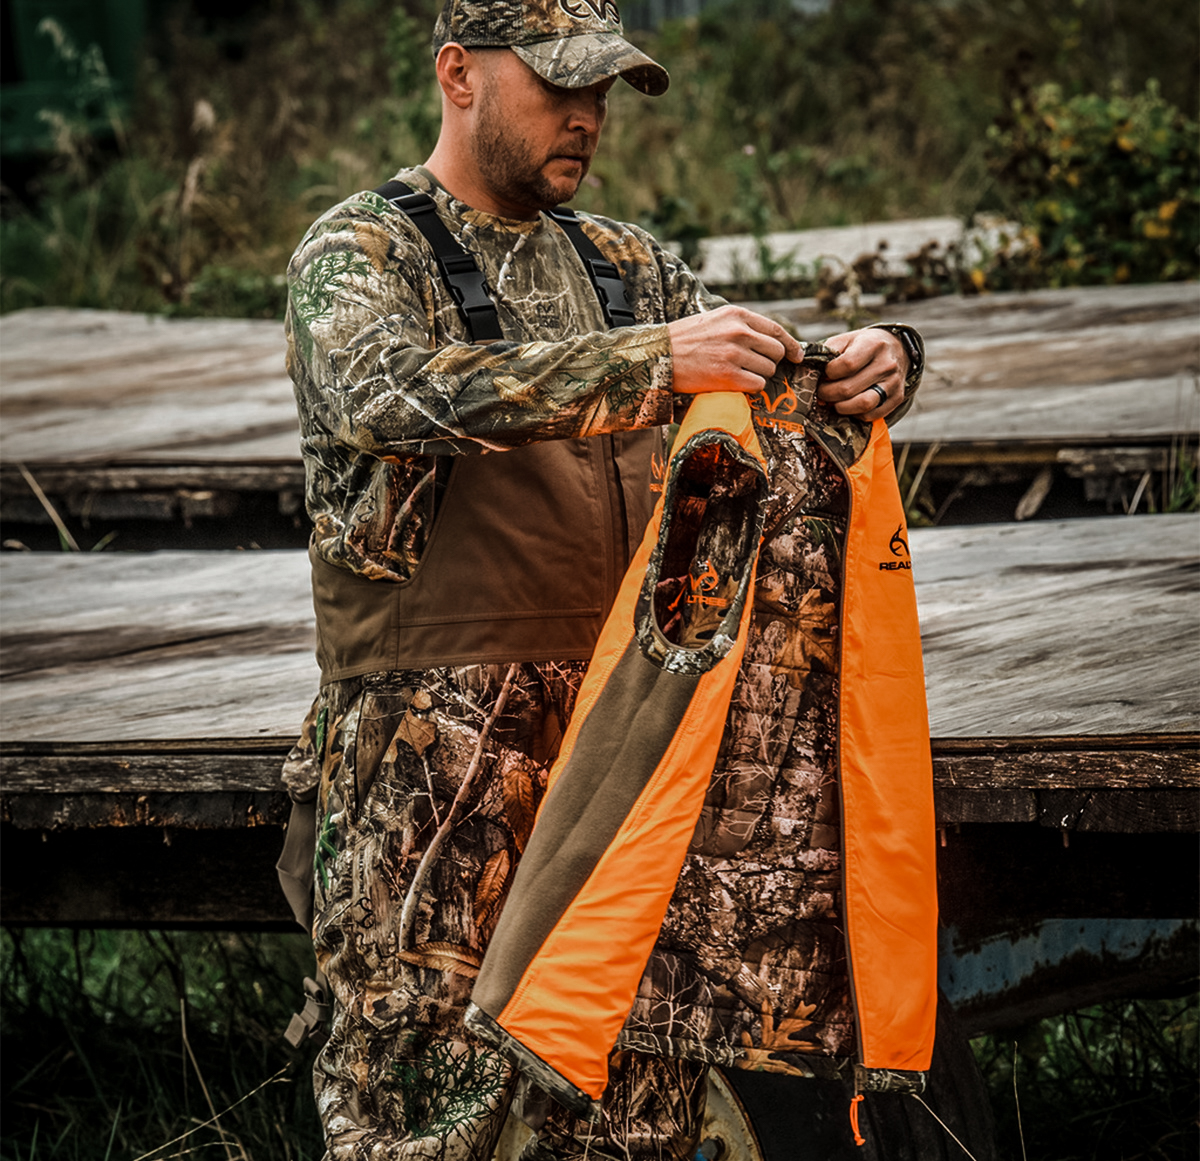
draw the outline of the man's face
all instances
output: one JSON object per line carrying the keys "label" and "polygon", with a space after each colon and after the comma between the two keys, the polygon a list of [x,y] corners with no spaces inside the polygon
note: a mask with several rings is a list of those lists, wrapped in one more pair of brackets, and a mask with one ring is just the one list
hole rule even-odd
{"label": "man's face", "polygon": [[614,81],[612,77],[584,89],[565,89],[546,82],[508,49],[484,50],[485,79],[471,137],[472,154],[480,174],[495,199],[509,216],[523,217],[573,199],[590,166],[607,113],[607,94]]}

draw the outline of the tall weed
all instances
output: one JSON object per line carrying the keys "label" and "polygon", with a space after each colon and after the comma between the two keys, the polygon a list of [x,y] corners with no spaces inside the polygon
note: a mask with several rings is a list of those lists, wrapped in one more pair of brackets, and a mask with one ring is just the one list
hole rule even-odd
{"label": "tall weed", "polygon": [[1064,1161],[1185,1161],[1196,1156],[1200,1103],[1198,1093],[1200,1010],[1196,994],[1175,999],[1113,1001],[1041,1021],[1012,1033],[988,1035],[972,1043],[991,1093],[1001,1147],[1007,1156],[1022,1157],[1022,1142],[1028,1157]]}
{"label": "tall weed", "polygon": [[[155,1157],[217,1152],[247,1161],[314,1161],[322,1152],[310,1081],[311,1053],[288,1050],[279,1035],[294,1007],[300,978],[312,972],[311,946],[305,936],[250,934],[16,929],[0,936],[2,957],[0,1027],[4,1043],[3,1098],[5,1111],[0,1156],[5,1161],[96,1161],[136,1157],[155,1149]],[[188,1139],[163,1153],[158,1147],[189,1131]]]}

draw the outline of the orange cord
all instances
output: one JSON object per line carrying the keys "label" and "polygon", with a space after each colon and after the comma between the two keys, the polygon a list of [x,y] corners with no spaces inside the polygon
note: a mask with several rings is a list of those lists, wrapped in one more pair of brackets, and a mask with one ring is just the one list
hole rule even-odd
{"label": "orange cord", "polygon": [[861,1147],[865,1145],[865,1138],[861,1135],[859,1125],[859,1112],[858,1105],[864,1098],[861,1093],[852,1098],[850,1105],[850,1122],[854,1137],[855,1146]]}

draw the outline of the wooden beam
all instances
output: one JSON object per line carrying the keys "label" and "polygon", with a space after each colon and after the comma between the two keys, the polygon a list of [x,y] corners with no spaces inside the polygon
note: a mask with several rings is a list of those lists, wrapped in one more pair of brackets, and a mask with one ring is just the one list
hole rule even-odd
{"label": "wooden beam", "polygon": [[[305,490],[304,466],[298,460],[294,462],[192,463],[182,465],[146,463],[67,464],[32,462],[24,465],[48,495],[59,496],[78,493],[166,492],[182,490],[262,491],[273,492]],[[11,464],[0,464],[0,491],[8,498],[28,491],[28,486],[18,468]]]}
{"label": "wooden beam", "polygon": [[[1200,734],[1153,737],[985,739],[935,739],[933,743],[935,802],[939,827],[964,823],[1035,822],[1055,829],[1136,833],[1200,830]],[[19,827],[171,826],[252,826],[287,816],[279,770],[291,744],[290,738],[212,741],[72,744],[0,743],[4,780],[1,798],[5,818]]]}

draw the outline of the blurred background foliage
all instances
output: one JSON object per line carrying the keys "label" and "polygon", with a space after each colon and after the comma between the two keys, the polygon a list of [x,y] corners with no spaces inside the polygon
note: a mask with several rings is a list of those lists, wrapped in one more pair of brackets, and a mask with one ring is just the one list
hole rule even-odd
{"label": "blurred background foliage", "polygon": [[[690,256],[705,234],[750,233],[906,217],[989,214],[1015,224],[996,246],[949,273],[944,290],[1194,277],[1198,270],[1197,64],[1200,40],[1193,4],[1179,0],[844,0],[799,6],[788,0],[729,1],[632,36],[670,69],[674,83],[665,98],[649,101],[622,84],[615,89],[606,140],[577,203],[580,208],[642,222]],[[400,165],[424,159],[436,136],[439,108],[427,44],[435,4],[419,0],[263,0],[245,7],[157,0],[128,93],[114,82],[99,45],[76,43],[62,26],[41,25],[67,97],[41,113],[41,153],[6,156],[0,235],[0,309],[50,304],[186,313],[277,316],[282,306],[281,270],[313,217],[351,192],[378,185]]]}

